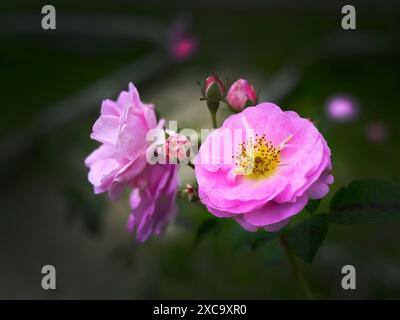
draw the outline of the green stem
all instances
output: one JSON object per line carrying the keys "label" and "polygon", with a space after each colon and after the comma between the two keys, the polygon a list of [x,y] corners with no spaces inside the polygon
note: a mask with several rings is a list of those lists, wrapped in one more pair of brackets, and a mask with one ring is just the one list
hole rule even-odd
{"label": "green stem", "polygon": [[207,101],[207,105],[211,115],[212,125],[215,130],[217,127],[217,121],[216,116],[219,106],[219,101]]}
{"label": "green stem", "polygon": [[194,165],[190,162],[189,162],[186,164],[194,170],[195,169]]}
{"label": "green stem", "polygon": [[311,300],[314,299],[313,293],[307,280],[304,276],[298,263],[295,256],[293,254],[287,243],[286,238],[284,234],[280,234],[280,239],[281,243],[284,248],[286,255],[291,266],[294,277],[298,279],[307,298]]}
{"label": "green stem", "polygon": [[215,130],[217,127],[217,125],[216,112],[210,112],[211,115],[212,125]]}

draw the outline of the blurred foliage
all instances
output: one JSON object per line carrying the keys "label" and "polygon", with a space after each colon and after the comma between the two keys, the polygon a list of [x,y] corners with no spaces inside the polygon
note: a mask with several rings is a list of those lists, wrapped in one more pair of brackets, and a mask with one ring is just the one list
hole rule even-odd
{"label": "blurred foliage", "polygon": [[346,187],[342,187],[334,196],[330,204],[330,209],[331,213],[330,220],[335,223],[342,224],[373,223],[400,223],[400,188],[390,182],[382,180],[359,180],[351,183]]}

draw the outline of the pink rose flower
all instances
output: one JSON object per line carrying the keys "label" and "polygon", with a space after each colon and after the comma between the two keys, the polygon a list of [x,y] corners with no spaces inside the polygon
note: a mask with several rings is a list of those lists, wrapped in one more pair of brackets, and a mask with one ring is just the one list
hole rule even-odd
{"label": "pink rose flower", "polygon": [[[91,138],[102,143],[100,147],[93,152],[86,158],[85,163],[90,169],[88,179],[93,185],[96,194],[108,191],[111,199],[116,200],[125,184],[139,174],[145,167],[147,163],[145,154],[148,146],[146,139],[146,135],[149,130],[157,127],[157,122],[154,110],[154,105],[142,103],[137,90],[132,83],[130,83],[128,92],[122,91],[116,101],[108,100],[104,100],[101,107],[101,114],[95,123],[92,130]],[[159,127],[163,126],[165,120],[160,120]]]}
{"label": "pink rose flower", "polygon": [[230,88],[227,95],[227,101],[231,108],[238,112],[242,111],[246,106],[247,104],[254,105],[257,103],[257,96],[256,92],[254,88],[247,80],[243,79],[239,79],[233,83]]}
{"label": "pink rose flower", "polygon": [[[199,197],[211,213],[218,217],[235,219],[242,227],[249,231],[255,231],[259,228],[274,232],[288,224],[291,217],[299,213],[306,205],[309,199],[318,199],[323,197],[329,192],[329,184],[333,183],[331,172],[330,150],[325,140],[313,123],[292,111],[283,111],[277,106],[271,103],[262,103],[254,107],[250,107],[226,119],[222,127],[213,132],[202,145],[196,158],[195,173],[197,178]],[[212,148],[215,138],[227,132],[234,136],[237,129],[244,133],[248,130],[253,130],[254,135],[240,134],[236,140],[223,140],[217,147]],[[231,162],[226,161],[226,152],[231,152]]]}
{"label": "pink rose flower", "polygon": [[136,227],[136,237],[139,242],[145,242],[152,234],[159,235],[162,233],[166,226],[176,216],[176,200],[178,185],[177,166],[169,164],[158,164],[147,166],[133,186],[134,187],[130,197],[130,202],[132,210],[128,222],[128,230],[132,233]]}
{"label": "pink rose flower", "polygon": [[125,186],[132,188],[131,202],[132,210],[129,221],[129,229],[132,230],[137,225],[137,237],[139,241],[144,241],[153,233],[158,235],[175,214],[175,203],[178,186],[177,177],[177,167],[173,165],[152,165],[147,162],[146,153],[152,150],[154,146],[145,139],[149,130],[163,127],[165,120],[160,120],[158,124],[154,110],[154,105],[142,103],[134,85],[130,83],[128,92],[122,91],[116,101],[106,100],[102,102],[101,114],[93,126],[91,138],[102,143],[100,147],[94,151],[86,158],[85,163],[90,169],[88,176],[89,181],[93,184],[95,194],[108,191],[111,199],[116,200]]}

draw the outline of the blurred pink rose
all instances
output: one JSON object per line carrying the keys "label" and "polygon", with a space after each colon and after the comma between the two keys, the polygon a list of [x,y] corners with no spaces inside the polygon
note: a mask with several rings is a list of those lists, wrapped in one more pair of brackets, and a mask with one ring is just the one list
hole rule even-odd
{"label": "blurred pink rose", "polygon": [[[299,213],[306,205],[309,199],[319,199],[326,195],[332,182],[330,150],[325,140],[313,123],[292,111],[283,111],[277,106],[271,103],[262,103],[254,107],[248,107],[241,112],[226,119],[222,126],[213,132],[201,146],[195,162],[195,173],[197,178],[199,198],[211,213],[218,217],[235,219],[242,227],[249,231],[256,231],[259,227],[269,231],[276,231],[288,224],[291,217]],[[254,137],[249,138],[247,134],[240,134],[237,140],[230,144],[225,140],[217,148],[213,148],[214,138],[224,136],[227,132],[234,136],[238,129],[243,131],[250,130],[254,131]],[[230,163],[225,160],[228,150],[232,154]]]}
{"label": "blurred pink rose", "polygon": [[149,130],[163,127],[165,120],[160,120],[158,124],[154,110],[154,105],[142,103],[134,85],[130,82],[128,91],[122,91],[116,101],[108,100],[103,101],[100,115],[93,127],[91,138],[101,142],[101,146],[90,154],[85,160],[85,164],[90,168],[88,178],[93,185],[96,194],[108,191],[109,197],[113,200],[118,199],[124,187],[134,188],[131,197],[132,210],[130,225],[138,223],[138,238],[142,241],[148,238],[150,230],[158,234],[165,222],[169,220],[174,214],[174,208],[170,202],[175,202],[177,186],[177,175],[175,165],[152,165],[147,162],[146,153],[150,146],[150,142],[146,141],[146,136]]}
{"label": "blurred pink rose", "polygon": [[[102,143],[100,147],[93,152],[86,158],[85,163],[90,169],[88,177],[94,188],[95,194],[108,191],[111,199],[116,200],[125,184],[136,176],[144,169],[147,164],[145,153],[149,144],[146,140],[146,135],[149,130],[157,127],[157,122],[154,110],[154,105],[142,103],[136,88],[132,83],[130,83],[128,92],[122,91],[116,101],[108,100],[104,100],[101,107],[101,114],[95,123],[92,130],[91,138]],[[159,127],[163,126],[165,120],[160,120]]]}
{"label": "blurred pink rose", "polygon": [[243,79],[239,79],[232,84],[228,92],[227,97],[227,101],[230,106],[237,112],[241,111],[248,105],[255,105],[257,102],[257,96],[256,92],[254,88],[247,80]]}

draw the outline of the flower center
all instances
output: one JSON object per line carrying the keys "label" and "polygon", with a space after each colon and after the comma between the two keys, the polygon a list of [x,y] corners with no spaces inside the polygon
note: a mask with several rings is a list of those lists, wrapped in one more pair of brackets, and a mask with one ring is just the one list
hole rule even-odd
{"label": "flower center", "polygon": [[275,147],[271,142],[267,140],[265,134],[261,135],[256,134],[254,141],[251,137],[245,142],[239,143],[239,149],[235,159],[235,164],[237,165],[236,174],[245,176],[251,179],[259,179],[267,177],[274,173],[280,162],[280,157],[281,145]]}

